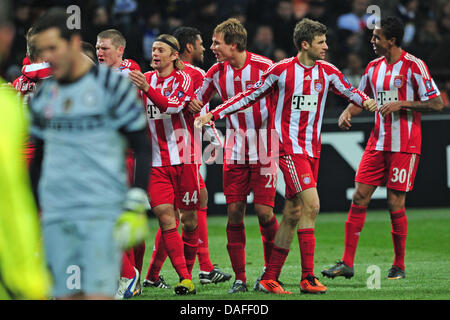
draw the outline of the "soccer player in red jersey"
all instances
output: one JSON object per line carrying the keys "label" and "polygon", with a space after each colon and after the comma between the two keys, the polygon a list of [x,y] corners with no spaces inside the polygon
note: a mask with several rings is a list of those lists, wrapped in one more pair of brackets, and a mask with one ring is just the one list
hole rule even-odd
{"label": "soccer player in red jersey", "polygon": [[[26,34],[27,46],[27,55],[23,60],[22,75],[17,78],[13,81],[12,85],[20,94],[23,98],[25,103],[28,103],[36,90],[36,85],[42,80],[51,77],[51,70],[49,64],[42,60],[39,56],[36,47],[32,28],[30,28]],[[28,165],[31,161],[34,153],[34,146],[31,141],[27,141],[24,149],[25,157]]]}
{"label": "soccer player in red jersey", "polygon": [[[387,279],[398,279],[406,277],[404,260],[407,231],[407,219],[405,211],[406,193],[412,190],[420,156],[421,146],[421,113],[436,112],[443,109],[443,103],[439,91],[423,61],[401,49],[401,41],[403,37],[404,27],[400,19],[393,17],[388,17],[380,21],[380,26],[374,29],[371,41],[375,53],[380,56],[367,65],[359,86],[360,90],[377,99],[379,108],[375,115],[375,123],[355,177],[356,190],[353,196],[347,220],[345,224],[345,248],[343,258],[333,267],[323,270],[321,274],[333,278],[340,275],[350,279],[354,274],[354,261],[358,240],[365,221],[367,208],[374,192],[378,186],[387,186],[387,204],[390,214],[392,228],[391,232],[395,254],[393,264],[387,275]],[[339,121],[340,129],[350,130],[352,117],[361,113],[360,109],[351,104],[342,112]]]}
{"label": "soccer player in red jersey", "polygon": [[273,103],[267,105],[269,117],[269,128],[277,132],[279,139],[279,150],[271,150],[271,157],[277,157],[286,183],[285,204],[282,221],[275,237],[274,244],[268,265],[258,285],[261,291],[282,294],[290,293],[282,288],[277,280],[289,252],[290,245],[297,231],[301,258],[302,273],[300,285],[301,291],[307,293],[324,293],[328,289],[318,281],[313,272],[314,264],[315,240],[314,230],[316,217],[319,212],[319,198],[316,186],[321,146],[321,127],[326,98],[329,89],[353,102],[357,105],[373,110],[377,107],[375,101],[362,92],[352,87],[339,70],[331,64],[323,60],[328,47],[326,43],[326,27],[321,23],[308,19],[302,19],[294,29],[294,42],[298,50],[297,55],[274,64],[262,75],[261,80],[247,90],[230,99],[206,115],[198,118],[195,123],[199,126],[212,120],[222,118],[227,114],[245,109],[263,97],[270,95]]}
{"label": "soccer player in red jersey", "polygon": [[[277,170],[267,158],[267,133],[267,107],[270,103],[270,97],[265,97],[246,110],[226,117],[225,161],[223,167],[223,185],[227,206],[228,221],[226,229],[227,233],[227,249],[235,276],[235,280],[229,293],[242,292],[248,291],[245,269],[245,249],[246,239],[244,219],[248,194],[252,191],[254,195],[253,204],[258,218],[262,238],[265,264],[269,261],[275,235],[278,228],[278,223],[273,211],[276,190]],[[247,38],[247,33],[244,27],[237,19],[231,18],[218,25],[213,32],[211,49],[219,61],[208,70],[201,88],[197,93],[198,100],[191,101],[190,106],[194,109],[198,109],[209,101],[217,92],[224,101],[244,91],[260,80],[261,75],[273,64],[271,60],[246,50]]]}
{"label": "soccer player in red jersey", "polygon": [[[193,114],[187,110],[187,103],[194,95],[193,85],[191,77],[183,71],[184,65],[179,56],[179,43],[172,35],[162,34],[154,41],[152,49],[152,66],[154,70],[143,74],[138,71],[131,71],[129,75],[131,79],[141,91],[141,95],[145,101],[153,156],[149,192],[151,200],[150,205],[160,224],[162,241],[172,263],[181,280],[175,288],[175,294],[194,294],[196,290],[192,281],[192,276],[188,269],[185,256],[195,258],[197,251],[199,237],[196,212],[199,208],[199,176],[192,142],[194,138]],[[180,220],[183,231],[183,240],[178,232],[176,219],[177,209],[180,209]]]}
{"label": "soccer player in red jersey", "polygon": [[[200,189],[199,201],[201,206],[197,212],[199,235],[199,242],[197,254],[199,261],[200,271],[199,275],[200,283],[205,284],[222,282],[230,279],[231,275],[225,273],[211,263],[209,255],[207,221],[207,207],[208,195],[205,183],[201,175],[199,175]],[[179,27],[173,34],[180,44],[180,50],[179,55],[185,66],[183,71],[190,75],[193,82],[194,91],[201,87],[205,73],[202,69],[196,66],[203,62],[203,55],[204,51],[203,42],[200,31],[191,27]],[[161,237],[161,229],[159,228],[155,237],[155,243],[151,260],[144,284],[147,287],[168,288],[170,287],[159,274],[162,266],[167,256],[164,246],[160,245]],[[213,123],[205,132],[215,148],[223,148],[218,134]],[[195,260],[195,256],[185,256],[187,265],[191,273]],[[209,111],[209,103],[203,107],[205,113]]]}
{"label": "soccer player in red jersey", "polygon": [[[127,77],[131,70],[141,70],[139,65],[133,59],[123,59],[124,52],[126,47],[126,40],[120,31],[113,29],[109,29],[101,32],[97,35],[97,42],[95,47],[97,56],[98,63],[107,65]],[[141,243],[133,248],[126,250],[122,257],[121,277],[118,290],[116,297],[117,299],[126,298],[130,298],[129,291],[133,296],[141,294],[140,278],[145,250],[145,243]],[[131,183],[134,170],[134,156],[129,152],[126,159],[129,179]]]}

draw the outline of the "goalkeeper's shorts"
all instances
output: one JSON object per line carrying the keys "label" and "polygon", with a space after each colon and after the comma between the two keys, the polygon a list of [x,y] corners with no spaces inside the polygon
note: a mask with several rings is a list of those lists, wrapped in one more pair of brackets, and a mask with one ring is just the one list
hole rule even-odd
{"label": "goalkeeper's shorts", "polygon": [[64,221],[43,222],[43,233],[48,264],[53,278],[54,284],[52,292],[52,297],[63,297],[82,293],[88,295],[100,295],[113,297],[117,288],[117,284],[120,274],[121,253],[113,236],[113,231],[117,215],[112,214],[110,218],[84,219],[72,221],[68,220]]}

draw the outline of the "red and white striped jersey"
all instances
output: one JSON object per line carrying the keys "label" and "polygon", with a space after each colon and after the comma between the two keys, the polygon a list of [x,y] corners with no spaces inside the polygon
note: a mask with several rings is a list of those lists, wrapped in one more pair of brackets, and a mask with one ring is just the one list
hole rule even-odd
{"label": "red and white striped jersey", "polygon": [[[404,51],[403,51],[400,59],[390,66],[383,56],[370,62],[366,68],[361,80],[359,88],[367,94],[377,99],[378,107],[389,102],[402,101],[424,101],[439,96],[440,92],[430,75],[429,71],[426,65],[423,61]],[[375,124],[368,142],[366,148],[370,150],[413,153],[420,154],[421,146],[421,113],[404,108],[399,111],[394,112],[383,118],[377,111],[375,114]]]}
{"label": "red and white striped jersey", "polygon": [[[261,129],[267,130],[267,112],[270,101],[270,97],[265,97],[247,109],[231,115],[226,118],[225,159],[244,161],[255,161],[259,159],[259,154],[258,150],[266,150],[267,146],[260,145],[259,133]],[[273,63],[270,59],[246,51],[247,56],[243,67],[239,69],[235,69],[227,62],[216,63],[208,71],[204,79],[201,89],[197,91],[197,99],[206,104],[216,92],[222,98],[222,102],[250,88],[260,79],[262,75]]]}
{"label": "red and white striped jersey", "polygon": [[215,119],[223,118],[226,114],[244,109],[262,97],[268,95],[272,96],[272,104],[268,104],[269,124],[269,131],[271,135],[274,128],[279,140],[279,146],[272,144],[271,156],[294,154],[305,154],[315,158],[320,158],[321,144],[321,130],[323,114],[327,95],[329,89],[353,102],[357,105],[361,106],[363,102],[369,98],[366,94],[352,87],[341,72],[334,65],[318,59],[312,67],[303,66],[295,56],[276,63],[263,74],[261,80],[248,90],[227,101],[211,112]]}
{"label": "red and white striped jersey", "polygon": [[131,59],[124,59],[121,64],[117,69],[120,73],[126,76],[128,76],[129,72],[132,70],[136,70],[141,71],[141,69],[138,63]]}
{"label": "red and white striped jersey", "polygon": [[[189,63],[184,60],[185,68],[182,70],[185,72],[191,77],[193,84],[194,92],[196,92],[202,87],[204,77],[206,76],[206,72],[202,69]],[[221,139],[221,136],[215,127],[215,123],[211,121],[211,122],[204,126],[204,133],[207,140],[211,142],[212,145],[216,148],[222,148],[223,146]],[[206,103],[200,112],[194,115],[194,118],[206,114],[210,111],[210,107],[209,103]]]}
{"label": "red and white striped jersey", "polygon": [[[46,61],[41,63],[31,63],[27,64],[22,67],[22,75],[14,80],[12,84],[17,91],[21,93],[22,97],[28,94],[32,94],[35,90],[35,86],[38,81],[45,79],[50,78],[52,74],[50,66]],[[25,59],[24,59],[24,61],[30,61]],[[29,100],[29,97],[26,99]]]}
{"label": "red and white striped jersey", "polygon": [[146,108],[152,152],[152,167],[176,165],[193,161],[194,154],[192,140],[194,135],[193,116],[185,107],[187,103],[194,95],[193,85],[190,76],[183,71],[175,69],[172,73],[165,77],[159,77],[156,71],[152,71],[145,73],[148,84],[169,101],[164,109],[156,105],[150,98],[147,93],[141,91],[141,95],[144,100]]}

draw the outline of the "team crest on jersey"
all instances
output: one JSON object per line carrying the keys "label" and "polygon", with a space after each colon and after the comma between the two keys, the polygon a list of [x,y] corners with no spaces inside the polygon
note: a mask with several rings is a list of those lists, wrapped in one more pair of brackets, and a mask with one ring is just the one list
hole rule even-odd
{"label": "team crest on jersey", "polygon": [[63,110],[64,112],[68,112],[72,107],[72,100],[69,98],[67,98],[64,102],[63,106]]}
{"label": "team crest on jersey", "polygon": [[323,91],[324,87],[324,83],[323,79],[318,79],[314,80],[314,90],[319,93]]}
{"label": "team crest on jersey", "polygon": [[171,92],[171,89],[164,89],[163,93],[165,97],[166,97],[170,96]]}
{"label": "team crest on jersey", "polygon": [[260,88],[262,85],[262,81],[261,80],[257,81],[255,84],[254,82],[253,88],[256,89]]}
{"label": "team crest on jersey", "polygon": [[250,81],[246,81],[245,84],[245,89],[247,90],[251,88],[256,82],[255,80],[248,80]]}
{"label": "team crest on jersey", "polygon": [[178,98],[182,98],[184,94],[182,91],[178,91],[177,96]]}
{"label": "team crest on jersey", "polygon": [[403,85],[403,75],[398,75],[394,77],[394,82],[393,82],[395,87],[397,88],[401,88]]}

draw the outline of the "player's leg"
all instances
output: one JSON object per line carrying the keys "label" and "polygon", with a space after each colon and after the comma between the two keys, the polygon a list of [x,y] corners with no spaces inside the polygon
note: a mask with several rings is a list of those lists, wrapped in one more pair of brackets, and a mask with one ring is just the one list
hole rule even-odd
{"label": "player's leg", "polygon": [[179,208],[182,231],[182,237],[184,244],[184,252],[188,271],[192,277],[192,271],[195,261],[198,249],[199,237],[198,221],[197,216],[197,211],[200,207],[200,181],[199,179],[200,175],[197,164],[184,164],[177,167],[177,181],[175,187],[177,198],[177,207]]}
{"label": "player's leg", "polygon": [[200,284],[218,283],[230,280],[232,274],[225,273],[216,266],[214,266],[211,262],[209,254],[209,244],[207,224],[207,211],[208,193],[202,178],[200,181],[200,208],[197,212],[197,217],[199,233],[199,243],[197,253],[200,270],[199,275]]}
{"label": "player's leg", "polygon": [[394,261],[387,277],[389,279],[399,279],[405,277],[405,264],[404,259],[408,225],[405,207],[406,192],[391,189],[387,189],[387,201],[390,214],[391,224],[392,228],[391,230],[394,252]]}
{"label": "player's leg", "polygon": [[351,204],[345,225],[345,230],[344,253],[342,259],[333,266],[322,271],[322,274],[327,277],[333,278],[337,276],[342,276],[349,279],[354,276],[354,262],[358,241],[365,222],[367,209],[370,202],[371,198],[377,187],[385,184],[386,176],[385,156],[383,152],[375,151],[365,150],[356,174],[355,181],[355,191],[353,195]]}
{"label": "player's leg", "polygon": [[223,189],[226,197],[228,221],[226,229],[227,235],[227,249],[232,267],[235,274],[235,280],[232,287],[228,293],[243,292],[248,291],[246,283],[245,262],[245,257],[246,235],[244,221],[246,206],[247,195],[249,194],[249,169],[248,165],[240,164],[228,164],[226,161],[223,166]]}
{"label": "player's leg", "polygon": [[282,219],[275,237],[271,255],[265,271],[259,283],[259,290],[261,291],[278,294],[290,294],[290,292],[284,290],[277,281],[290,250],[290,246],[294,237],[301,214],[301,201],[299,195],[290,196],[292,198],[286,198]]}
{"label": "player's leg", "polygon": [[185,279],[190,280],[191,278],[187,269],[184,254],[183,242],[177,228],[177,213],[175,209],[176,191],[173,186],[177,181],[178,172],[174,165],[165,167],[153,167],[151,171],[150,197],[151,201],[150,205],[154,214],[158,219],[161,230],[161,242],[164,246],[170,259],[172,264],[181,280]]}
{"label": "player's leg", "polygon": [[[164,289],[169,289],[170,285],[167,284],[162,276],[160,276],[160,271],[168,255],[164,245],[161,243],[162,239],[161,234],[161,228],[159,227],[155,236],[153,251],[146,277],[143,283],[144,287],[152,287]],[[176,227],[178,230],[178,223],[179,219],[177,219],[177,223]]]}
{"label": "player's leg", "polygon": [[273,208],[275,203],[275,199],[277,180],[277,174],[278,166],[272,160],[270,163],[266,164],[259,163],[250,165],[251,172],[250,181],[250,187],[254,195],[254,209],[258,219],[263,246],[265,266],[267,266],[273,246],[275,236],[279,227],[278,222],[273,212]]}
{"label": "player's leg", "polygon": [[408,224],[406,215],[405,206],[406,193],[413,188],[415,177],[417,171],[419,160],[419,155],[397,152],[389,153],[389,175],[387,181],[387,203],[390,214],[392,229],[391,231],[394,249],[394,261],[391,269],[389,270],[387,279],[399,279],[405,277],[405,267],[404,258]]}
{"label": "player's leg", "polygon": [[367,209],[371,198],[377,187],[377,186],[356,182],[355,185],[355,192],[353,196],[351,205],[345,225],[345,240],[344,244],[345,248],[342,260],[346,266],[353,268],[353,267],[358,241],[365,222]]}

